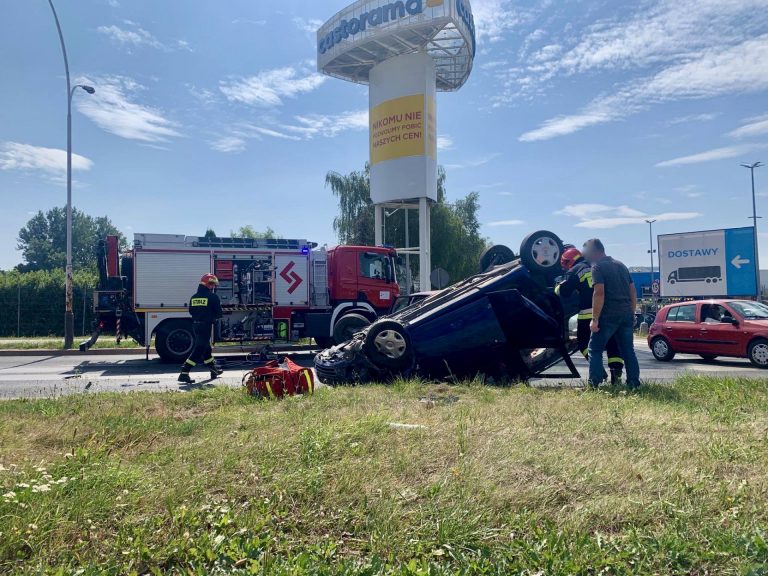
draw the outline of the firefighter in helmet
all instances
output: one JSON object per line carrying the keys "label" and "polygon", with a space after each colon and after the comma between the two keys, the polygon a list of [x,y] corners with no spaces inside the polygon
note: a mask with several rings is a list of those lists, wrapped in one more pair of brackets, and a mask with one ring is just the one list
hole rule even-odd
{"label": "firefighter in helmet", "polygon": [[215,322],[223,315],[219,297],[213,292],[220,282],[214,274],[206,274],[202,276],[197,292],[190,299],[189,310],[193,320],[194,334],[194,348],[182,367],[181,373],[178,378],[179,382],[190,383],[195,382],[190,377],[190,370],[201,362],[209,369],[211,379],[215,379],[224,372],[216,363],[212,353],[211,342],[212,329]]}
{"label": "firefighter in helmet", "polygon": [[[566,246],[561,258],[561,266],[566,273],[564,278],[555,288],[555,293],[564,298],[570,297],[574,292],[578,292],[579,304],[579,310],[577,322],[577,340],[579,349],[585,358],[589,358],[588,351],[589,341],[591,336],[590,325],[593,316],[592,309],[593,287],[592,269],[579,250],[573,246]],[[620,383],[623,371],[624,363],[615,339],[611,338],[606,347],[612,384]]]}

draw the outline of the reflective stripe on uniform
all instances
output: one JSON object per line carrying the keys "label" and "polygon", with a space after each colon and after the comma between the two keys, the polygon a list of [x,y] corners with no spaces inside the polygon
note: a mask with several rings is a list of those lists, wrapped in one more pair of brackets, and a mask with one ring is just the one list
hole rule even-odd
{"label": "reflective stripe on uniform", "polygon": [[189,359],[188,358],[185,362],[185,364],[186,364],[193,367],[196,366],[196,363],[193,361]]}
{"label": "reflective stripe on uniform", "polygon": [[304,370],[302,373],[307,382],[307,388],[309,393],[312,394],[314,391],[313,382],[312,378],[310,378],[309,374],[309,370]]}
{"label": "reflective stripe on uniform", "polygon": [[583,282],[587,282],[587,284],[589,288],[593,288],[594,283],[592,274],[591,270],[582,275],[581,277],[580,275],[580,281]]}
{"label": "reflective stripe on uniform", "polygon": [[587,312],[589,313],[579,313],[577,317],[578,320],[590,320],[594,317],[592,312]]}
{"label": "reflective stripe on uniform", "polygon": [[610,364],[615,363],[619,363],[624,364],[624,362],[622,358],[618,357],[609,357],[608,359],[608,363]]}
{"label": "reflective stripe on uniform", "polygon": [[206,364],[211,364],[215,362],[215,361],[214,357],[211,357],[203,362]]}
{"label": "reflective stripe on uniform", "polygon": [[554,293],[559,296],[560,295],[561,285],[562,284],[557,284],[554,290]]}
{"label": "reflective stripe on uniform", "polygon": [[589,358],[589,354],[588,349],[585,349],[581,351],[582,355],[587,359]]}

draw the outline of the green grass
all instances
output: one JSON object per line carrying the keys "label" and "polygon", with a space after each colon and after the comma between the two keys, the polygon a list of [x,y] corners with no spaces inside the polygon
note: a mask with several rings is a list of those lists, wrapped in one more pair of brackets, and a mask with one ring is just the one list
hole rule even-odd
{"label": "green grass", "polygon": [[[402,381],[393,385],[320,390],[316,395],[269,402],[253,400],[236,390],[216,389],[184,394],[85,395],[54,400],[0,402],[0,574],[387,574],[410,575],[473,574],[768,574],[768,383],[754,380],[712,379],[688,376],[669,386],[649,386],[637,394],[485,387],[477,384],[447,387]],[[414,429],[392,428],[391,422],[423,425]]]}
{"label": "green grass", "polygon": [[[62,348],[63,344],[63,337],[54,337],[5,338],[0,338],[0,350],[58,350]],[[119,346],[116,342],[114,336],[103,335],[92,348],[97,349],[128,348],[141,348],[136,342],[129,338],[123,339]],[[88,339],[88,337],[75,337],[75,344]]]}

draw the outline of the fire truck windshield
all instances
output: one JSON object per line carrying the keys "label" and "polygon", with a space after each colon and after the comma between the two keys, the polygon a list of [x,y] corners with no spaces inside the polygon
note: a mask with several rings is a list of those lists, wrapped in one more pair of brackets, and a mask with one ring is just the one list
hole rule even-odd
{"label": "fire truck windshield", "polygon": [[382,280],[388,283],[395,283],[395,278],[394,269],[392,261],[392,257],[386,254],[382,254],[369,252],[365,252],[360,254],[360,277],[378,280]]}

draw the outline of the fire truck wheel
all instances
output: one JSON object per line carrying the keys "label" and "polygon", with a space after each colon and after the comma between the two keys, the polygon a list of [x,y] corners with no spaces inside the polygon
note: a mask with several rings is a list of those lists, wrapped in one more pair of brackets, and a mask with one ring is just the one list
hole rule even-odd
{"label": "fire truck wheel", "polygon": [[336,323],[333,329],[334,340],[338,344],[348,341],[358,332],[362,330],[371,324],[370,320],[361,314],[351,313],[341,317]]}
{"label": "fire truck wheel", "polygon": [[184,361],[190,354],[194,345],[194,336],[192,322],[184,320],[171,320],[161,325],[156,334],[155,341],[155,346],[159,356],[163,361],[176,363]]}
{"label": "fire truck wheel", "polygon": [[372,325],[366,337],[365,350],[368,357],[373,364],[380,368],[391,370],[402,370],[411,366],[413,359],[413,350],[409,335],[401,323],[393,320],[381,320]]}

